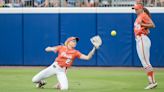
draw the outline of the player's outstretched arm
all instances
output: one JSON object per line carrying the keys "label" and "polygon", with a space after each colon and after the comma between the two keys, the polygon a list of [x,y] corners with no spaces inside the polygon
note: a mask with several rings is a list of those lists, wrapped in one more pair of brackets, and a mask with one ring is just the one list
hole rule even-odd
{"label": "player's outstretched arm", "polygon": [[93,36],[90,40],[92,43],[94,47],[93,48],[89,53],[90,54],[86,55],[82,54],[80,58],[81,59],[87,60],[91,59],[94,54],[97,48],[98,50],[99,48],[102,44],[102,41],[100,36],[98,35],[95,36]]}
{"label": "player's outstretched arm", "polygon": [[56,47],[49,47],[45,48],[45,51],[48,52],[56,51]]}
{"label": "player's outstretched arm", "polygon": [[94,54],[96,50],[96,48],[94,46],[93,49],[88,53],[90,54],[86,55],[82,54],[80,57],[80,59],[87,60],[91,59]]}

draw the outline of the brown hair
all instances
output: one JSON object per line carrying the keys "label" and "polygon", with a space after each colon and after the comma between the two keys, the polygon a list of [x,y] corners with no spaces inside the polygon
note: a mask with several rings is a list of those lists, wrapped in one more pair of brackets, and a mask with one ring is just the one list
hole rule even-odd
{"label": "brown hair", "polygon": [[143,10],[151,19],[151,15],[148,9],[144,7]]}
{"label": "brown hair", "polygon": [[137,4],[141,4],[143,6],[143,10],[151,19],[151,15],[148,9],[144,7],[143,3],[142,2],[138,2]]}

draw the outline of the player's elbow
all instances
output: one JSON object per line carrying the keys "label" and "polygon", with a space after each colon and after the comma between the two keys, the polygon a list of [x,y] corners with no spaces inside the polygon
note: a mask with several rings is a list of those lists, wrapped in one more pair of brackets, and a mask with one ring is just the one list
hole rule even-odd
{"label": "player's elbow", "polygon": [[153,23],[151,23],[150,28],[155,28],[155,24]]}
{"label": "player's elbow", "polygon": [[85,60],[90,60],[91,58],[91,56],[89,55],[83,55],[79,58]]}
{"label": "player's elbow", "polygon": [[86,59],[86,60],[90,60],[92,58],[88,56]]}
{"label": "player's elbow", "polygon": [[82,59],[86,60],[90,60],[92,58],[88,56],[86,56],[86,57]]}
{"label": "player's elbow", "polygon": [[88,58],[89,61],[93,56],[94,55],[90,55]]}
{"label": "player's elbow", "polygon": [[152,27],[153,28],[157,27],[153,24]]}

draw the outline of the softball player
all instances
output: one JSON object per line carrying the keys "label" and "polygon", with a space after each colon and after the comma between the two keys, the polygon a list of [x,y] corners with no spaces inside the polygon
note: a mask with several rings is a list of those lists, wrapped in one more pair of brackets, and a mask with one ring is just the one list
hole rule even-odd
{"label": "softball player", "polygon": [[54,52],[58,53],[58,55],[53,64],[51,65],[47,68],[43,70],[33,77],[32,82],[35,83],[36,83],[36,87],[41,88],[47,83],[43,80],[53,75],[56,75],[58,80],[58,84],[57,84],[56,88],[63,90],[67,90],[68,88],[68,81],[66,75],[66,69],[70,67],[75,59],[78,58],[86,60],[88,60],[94,55],[96,48],[97,48],[101,45],[96,46],[98,47],[93,47],[93,48],[88,55],[85,55],[74,49],[75,48],[77,43],[79,40],[80,39],[75,37],[71,37],[69,38],[65,41],[65,45],[64,46],[58,45],[60,46],[51,47],[47,47],[45,50],[45,51],[50,52]]}
{"label": "softball player", "polygon": [[150,56],[150,52],[151,42],[148,36],[149,32],[149,28],[154,28],[155,26],[148,12],[149,11],[145,11],[148,10],[142,6],[144,5],[137,3],[139,4],[135,4],[132,8],[133,10],[134,8],[137,15],[137,17],[134,24],[134,30],[136,41],[136,46],[138,55],[143,66],[147,74],[149,82],[149,85],[144,89],[151,89],[157,87],[157,82],[155,80],[154,76],[154,72],[151,64],[150,63],[150,59],[149,61]]}

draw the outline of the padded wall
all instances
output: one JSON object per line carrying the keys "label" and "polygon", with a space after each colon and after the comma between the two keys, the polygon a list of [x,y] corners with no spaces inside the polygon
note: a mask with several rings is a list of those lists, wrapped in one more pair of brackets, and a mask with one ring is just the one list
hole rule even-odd
{"label": "padded wall", "polygon": [[22,43],[23,43],[22,36],[22,14],[0,14],[0,65],[21,65],[23,64]]}
{"label": "padded wall", "polygon": [[48,46],[53,46],[58,45],[59,41],[59,23],[58,14],[25,14],[23,15],[24,19],[23,23],[24,27],[23,31],[24,33],[24,52],[24,65],[50,65],[53,61],[55,58],[55,54],[50,52],[50,53],[45,52],[45,48]]}
{"label": "padded wall", "polygon": [[[72,36],[76,36],[80,38],[79,42],[76,49],[77,49],[84,54],[88,54],[93,47],[90,41],[90,38],[95,35],[98,34],[102,37],[103,43],[101,47],[96,53],[91,60],[87,61],[77,59],[74,63],[74,65],[79,66],[141,66],[136,50],[135,41],[133,31],[133,25],[136,15],[132,13],[28,13],[8,14],[2,13],[4,14],[0,14],[0,45],[0,65],[50,65],[54,60],[56,56],[53,52],[47,53],[44,49],[48,46],[53,46],[58,45],[64,42],[68,37]],[[163,41],[164,37],[164,25],[163,27],[164,21],[164,13],[153,13],[152,16],[153,20],[156,24],[156,28],[150,30],[150,35],[149,35],[152,44],[151,49],[151,56],[150,60],[153,66],[160,66],[160,67],[164,66],[164,49],[163,51],[164,43]],[[113,37],[109,34],[113,30],[117,30],[117,36]]]}
{"label": "padded wall", "polygon": [[[132,32],[133,34],[132,27],[132,15],[130,14],[98,14],[97,18],[98,28],[98,34],[102,37],[103,41],[103,45],[102,46],[98,51],[98,57],[97,55],[98,61],[98,65],[101,66],[132,66]],[[115,30],[117,33],[116,37],[112,37],[110,34],[110,32],[113,30]]]}

